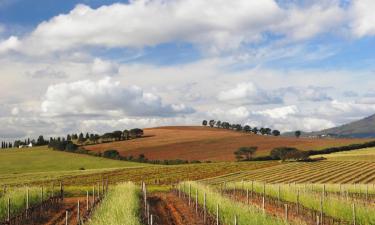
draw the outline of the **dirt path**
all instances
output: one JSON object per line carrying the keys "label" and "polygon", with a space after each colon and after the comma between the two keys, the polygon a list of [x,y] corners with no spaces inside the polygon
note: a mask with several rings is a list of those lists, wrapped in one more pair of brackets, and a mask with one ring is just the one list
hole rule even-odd
{"label": "dirt path", "polygon": [[86,212],[86,198],[84,197],[77,197],[73,198],[65,198],[63,202],[57,207],[51,208],[46,210],[40,218],[36,219],[33,221],[26,221],[25,224],[32,225],[65,225],[66,215],[66,211],[68,211],[68,224],[71,225],[77,225],[77,221],[78,201],[80,201],[80,214],[81,216],[85,214]]}
{"label": "dirt path", "polygon": [[181,199],[178,198],[175,194],[171,193],[156,193],[151,195],[148,199],[150,206],[150,212],[154,217],[154,224],[157,225],[204,225],[203,219],[197,215],[192,207],[189,207],[187,203]]}

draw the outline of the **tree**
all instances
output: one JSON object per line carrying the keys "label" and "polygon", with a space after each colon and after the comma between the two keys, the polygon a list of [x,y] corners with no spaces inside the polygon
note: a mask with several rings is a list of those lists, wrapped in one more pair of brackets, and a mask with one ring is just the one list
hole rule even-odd
{"label": "tree", "polygon": [[216,122],[216,127],[220,128],[221,126],[221,121],[220,120]]}
{"label": "tree", "polygon": [[207,126],[207,120],[203,120],[202,123],[203,126]]}
{"label": "tree", "polygon": [[288,158],[288,155],[293,154],[298,151],[298,149],[290,147],[281,147],[277,148],[274,148],[271,152],[270,154],[271,158],[276,160],[278,159],[284,161]]}
{"label": "tree", "polygon": [[302,132],[298,130],[299,131],[295,131],[295,135],[297,139],[298,138],[301,136]]}
{"label": "tree", "polygon": [[37,140],[36,145],[39,146],[47,144],[47,143],[42,135],[40,135]]}
{"label": "tree", "polygon": [[130,131],[130,136],[133,138],[137,138],[142,137],[144,133],[142,129],[136,128],[132,129]]}
{"label": "tree", "polygon": [[84,136],[82,132],[81,132],[78,137],[78,143],[82,143],[86,140],[84,140]]}
{"label": "tree", "polygon": [[256,134],[259,132],[258,128],[256,127],[255,126],[252,130],[253,133]]}
{"label": "tree", "polygon": [[88,140],[90,136],[89,137],[89,133],[86,133],[85,139]]}
{"label": "tree", "polygon": [[128,130],[124,130],[123,133],[123,138],[124,140],[128,140],[130,137],[130,132]]}
{"label": "tree", "polygon": [[120,157],[120,155],[118,151],[116,150],[107,150],[103,153],[103,157],[107,158],[116,159]]}
{"label": "tree", "polygon": [[273,130],[272,133],[272,135],[276,136],[280,136],[280,131],[278,130]]}
{"label": "tree", "polygon": [[245,125],[243,128],[244,131],[246,132],[250,132],[251,131],[251,127],[249,125]]}
{"label": "tree", "polygon": [[209,126],[212,127],[214,127],[215,123],[215,120],[210,120],[209,122]]}
{"label": "tree", "polygon": [[122,139],[123,132],[121,131],[114,131],[113,133],[113,137],[116,138],[114,139],[118,141]]}
{"label": "tree", "polygon": [[252,147],[241,147],[235,152],[234,153],[238,161],[245,160],[251,160],[253,156],[257,150],[258,147],[254,146],[250,146]]}

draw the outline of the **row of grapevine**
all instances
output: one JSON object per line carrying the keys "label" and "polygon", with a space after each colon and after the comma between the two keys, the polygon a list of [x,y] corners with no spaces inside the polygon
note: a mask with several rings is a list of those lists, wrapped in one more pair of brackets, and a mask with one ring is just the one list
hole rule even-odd
{"label": "row of grapevine", "polygon": [[216,177],[211,179],[206,179],[205,181],[211,184],[218,183],[225,181],[231,181],[252,180],[261,181],[269,183],[322,183],[320,184],[328,183],[335,184],[339,183],[344,184],[355,184],[353,183],[370,184],[375,183],[375,162],[355,162],[325,161],[317,162],[311,163],[307,162],[291,163],[286,163],[281,165],[253,170],[248,170]]}
{"label": "row of grapevine", "polygon": [[285,202],[296,203],[302,206],[340,220],[360,224],[375,224],[375,208],[371,203],[365,204],[351,200],[334,196],[328,196],[323,192],[312,192],[310,188],[305,189],[300,186],[294,187],[293,185],[277,184],[267,184],[259,182],[236,182],[232,183],[224,183],[221,190],[233,190],[231,191],[239,190],[243,193],[249,192],[263,195]]}

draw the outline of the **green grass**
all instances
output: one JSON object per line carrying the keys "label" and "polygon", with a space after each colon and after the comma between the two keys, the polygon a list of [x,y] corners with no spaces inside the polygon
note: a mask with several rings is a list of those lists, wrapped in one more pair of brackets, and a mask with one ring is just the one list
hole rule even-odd
{"label": "green grass", "polygon": [[45,146],[41,147],[37,147],[28,149],[9,149],[0,151],[0,175],[5,174],[14,174],[38,172],[61,171],[70,171],[79,170],[82,168],[86,170],[93,169],[128,167],[145,166],[144,164],[107,159],[99,157],[95,157],[87,155],[56,151],[49,149]]}
{"label": "green grass", "polygon": [[228,198],[224,197],[219,193],[212,188],[208,186],[194,182],[184,182],[180,184],[181,190],[187,194],[189,193],[189,187],[191,184],[191,191],[194,200],[196,191],[198,191],[198,201],[200,205],[204,205],[204,193],[206,193],[206,203],[208,212],[212,215],[216,217],[217,204],[219,204],[219,220],[224,224],[233,224],[235,216],[237,216],[237,224],[240,225],[256,224],[259,225],[275,225],[288,224],[287,222],[281,219],[267,215],[263,214],[261,210],[251,205],[249,206],[242,203],[233,201]]}
{"label": "green grass", "polygon": [[[36,204],[41,203],[42,199],[42,194],[41,196],[42,191],[41,187],[24,187],[20,188],[11,188],[7,190],[5,194],[2,191],[0,199],[0,221],[1,221],[7,218],[8,203],[8,199],[10,199],[10,210],[11,216],[19,213],[26,208],[27,190],[29,193],[29,206]],[[43,200],[46,200],[51,193],[51,189],[43,188]]]}
{"label": "green grass", "polygon": [[100,204],[99,208],[96,209],[92,217],[88,223],[88,225],[141,225],[140,218],[140,188],[132,183],[124,183],[114,186],[116,187],[111,188],[108,194]]}
{"label": "green grass", "polygon": [[375,148],[368,148],[364,149],[350,151],[340,152],[329,154],[325,154],[313,156],[312,158],[316,158],[323,157],[330,161],[358,161],[375,162]]}
{"label": "green grass", "polygon": [[[322,193],[314,193],[307,187],[306,191],[302,186],[293,187],[295,185],[279,184],[266,184],[259,182],[238,182],[226,184],[226,188],[232,189],[235,187],[238,189],[253,191],[257,193],[272,197],[276,199],[280,198],[283,201],[296,203],[298,202],[305,207],[318,211],[321,209],[321,203],[323,203],[323,213],[334,218],[343,220],[349,222],[353,221],[353,211],[352,204],[356,202],[333,196],[325,196],[324,198]],[[375,224],[375,209],[373,206],[360,204],[356,204],[356,222],[359,224]]]}

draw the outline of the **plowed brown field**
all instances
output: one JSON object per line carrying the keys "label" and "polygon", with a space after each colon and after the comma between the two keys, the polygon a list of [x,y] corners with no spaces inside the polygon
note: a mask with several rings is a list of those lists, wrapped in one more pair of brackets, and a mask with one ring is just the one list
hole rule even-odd
{"label": "plowed brown field", "polygon": [[204,127],[179,127],[164,127],[144,129],[145,137],[132,140],[85,146],[86,149],[98,152],[104,152],[105,150],[114,149],[119,151],[124,156],[132,155],[136,157],[140,154],[144,154],[149,159],[158,159],[162,160],[167,159],[203,160],[220,161],[235,161],[234,153],[239,147],[248,146],[258,146],[258,151],[257,155],[267,155],[272,148],[286,146],[291,147],[295,147],[302,150],[319,149],[336,146],[342,146],[355,143],[361,143],[369,141],[371,139],[317,139],[305,138],[283,137],[266,136],[250,134],[223,129]]}

